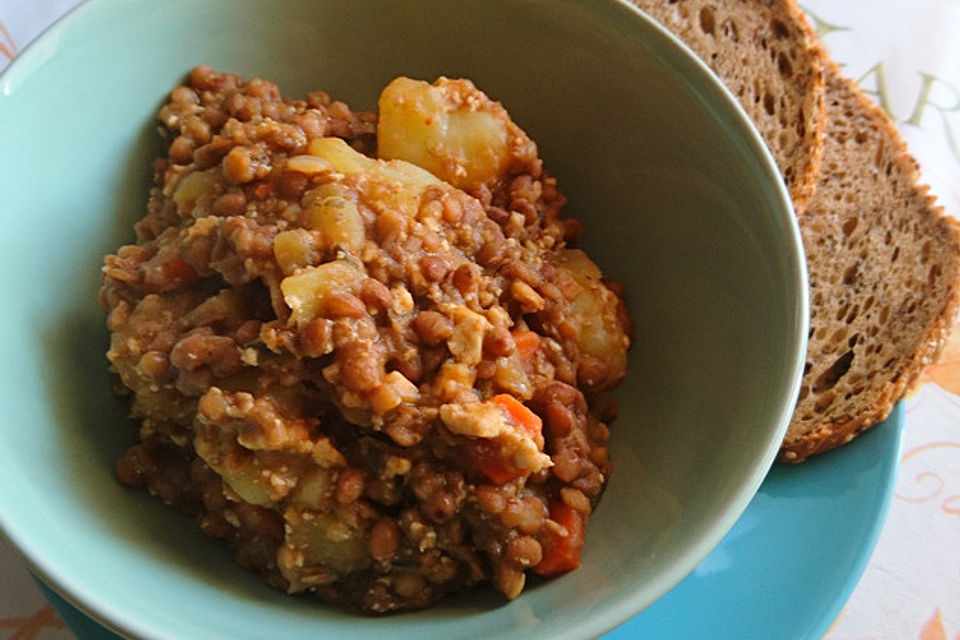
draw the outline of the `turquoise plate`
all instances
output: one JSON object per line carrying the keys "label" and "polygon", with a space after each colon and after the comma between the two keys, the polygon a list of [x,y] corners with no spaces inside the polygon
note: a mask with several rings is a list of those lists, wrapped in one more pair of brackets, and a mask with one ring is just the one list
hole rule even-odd
{"label": "turquoise plate", "polygon": [[[641,614],[604,636],[602,640],[634,640],[638,638],[769,640],[820,640],[839,613],[867,564],[885,520],[895,484],[904,419],[902,403],[885,422],[869,430],[850,445],[797,466],[776,465],[742,516],[720,544],[687,578]],[[80,640],[121,640],[118,636],[101,627],[40,584],[47,598]]]}

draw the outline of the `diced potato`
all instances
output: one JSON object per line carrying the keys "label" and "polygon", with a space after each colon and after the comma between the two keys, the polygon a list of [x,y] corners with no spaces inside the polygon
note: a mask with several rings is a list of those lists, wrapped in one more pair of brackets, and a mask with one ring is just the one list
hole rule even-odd
{"label": "diced potato", "polygon": [[349,174],[354,173],[364,173],[372,171],[379,163],[374,159],[366,157],[349,146],[343,139],[334,137],[327,137],[312,140],[307,148],[310,154],[324,159],[330,163],[336,171]]}
{"label": "diced potato", "polygon": [[280,286],[285,302],[292,312],[291,319],[299,328],[315,317],[322,316],[326,313],[327,302],[332,295],[338,293],[346,293],[355,294],[359,289],[360,284],[365,275],[361,269],[349,261],[341,259],[304,269],[282,280]]}
{"label": "diced potato", "polygon": [[218,433],[213,430],[201,430],[193,440],[196,454],[221,476],[226,484],[244,501],[254,505],[269,506],[275,502],[271,497],[271,488],[265,477],[261,474],[262,468],[252,453],[242,451],[234,444],[228,445],[230,454],[226,456]]}
{"label": "diced potato", "polygon": [[401,77],[391,82],[382,92],[379,100],[378,153],[382,158],[406,160],[426,169],[438,177],[459,188],[488,183],[501,175],[510,159],[510,136],[523,136],[500,104],[492,101],[469,81],[441,78],[433,84]]}
{"label": "diced potato", "polygon": [[331,471],[320,467],[312,467],[301,476],[295,489],[290,496],[290,504],[316,510],[322,510],[330,508],[333,504],[333,493],[335,485]]}
{"label": "diced potato", "polygon": [[307,511],[293,522],[288,522],[288,532],[286,538],[286,544],[302,552],[304,568],[317,567],[331,569],[341,574],[359,570],[369,566],[371,559],[367,551],[365,540],[365,531],[351,526],[333,514],[329,513]]}
{"label": "diced potato", "polygon": [[606,381],[615,381],[626,371],[628,339],[617,315],[618,301],[615,294],[602,284],[602,272],[582,250],[568,249],[562,251],[556,266],[559,273],[569,275],[580,288],[568,305],[566,319],[578,323],[578,337],[577,344],[581,352],[606,362],[609,368]]}
{"label": "diced potato", "polygon": [[308,230],[298,228],[278,233],[274,238],[273,247],[274,255],[277,262],[284,274],[292,274],[296,269],[309,266],[318,261],[319,255],[312,236]]}
{"label": "diced potato", "polygon": [[328,160],[338,172],[349,174],[364,174],[385,181],[402,183],[420,190],[429,186],[442,183],[435,175],[408,161],[370,158],[356,151],[341,138],[330,137],[316,139],[311,142],[308,149],[311,154]]}
{"label": "diced potato", "polygon": [[587,255],[584,251],[577,249],[566,249],[560,252],[557,266],[561,266],[565,268],[568,273],[573,276],[578,283],[583,285],[584,281],[591,283],[599,283],[602,279],[602,270]]}
{"label": "diced potato", "polygon": [[362,192],[369,194],[369,204],[380,213],[388,210],[399,211],[409,217],[415,216],[419,209],[421,194],[427,187],[444,184],[431,173],[413,164],[399,160],[386,161],[370,158],[354,150],[341,138],[321,138],[311,141],[308,149],[311,154],[325,159],[331,163],[337,171],[354,180]]}
{"label": "diced potato", "polygon": [[218,168],[201,171],[195,171],[187,175],[180,180],[173,195],[172,199],[177,206],[178,213],[182,216],[192,215],[196,217],[207,213],[214,198],[224,191],[225,183],[221,173]]}
{"label": "diced potato", "polygon": [[244,469],[234,469],[232,473],[226,470],[217,470],[222,476],[225,483],[245,501],[251,504],[268,507],[275,503],[271,498],[269,488],[265,478],[260,472],[259,465],[251,464]]}
{"label": "diced potato", "polygon": [[329,197],[345,197],[345,190],[335,182],[325,182],[307,191],[303,196],[301,200],[301,204],[304,209],[308,209],[314,202]]}
{"label": "diced potato", "polygon": [[304,213],[307,226],[320,233],[319,250],[325,250],[338,246],[354,253],[359,252],[363,245],[365,238],[364,224],[357,207],[351,200],[338,196],[328,196],[320,198],[313,198],[309,200],[309,204]]}

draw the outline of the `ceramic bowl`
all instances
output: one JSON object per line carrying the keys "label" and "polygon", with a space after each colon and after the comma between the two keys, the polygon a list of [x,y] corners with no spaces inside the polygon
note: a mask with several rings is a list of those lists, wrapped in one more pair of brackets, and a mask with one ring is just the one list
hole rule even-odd
{"label": "ceramic bowl", "polygon": [[[770,156],[736,102],[679,43],[627,4],[616,0],[289,0],[280,4],[249,0],[88,1],[47,32],[0,77],[0,301],[0,407],[0,523],[4,535],[41,579],[96,620],[130,638],[157,640],[338,637],[343,640],[457,638],[574,640],[595,637],[632,616],[670,589],[708,553],[744,510],[772,463],[796,397],[805,346],[807,303],[801,243],[789,201]],[[321,88],[357,108],[373,108],[380,89],[396,75],[467,77],[504,105],[533,139],[570,200],[567,210],[585,223],[584,244],[610,276],[624,282],[636,333],[611,444],[615,471],[589,529],[581,569],[528,590],[510,603],[489,589],[449,599],[428,610],[382,618],[365,617],[271,590],[236,565],[220,543],[205,538],[192,520],[116,483],[112,464],[136,436],[123,403],[112,397],[104,354],[108,339],[97,297],[101,257],[132,238],[132,224],[144,212],[152,158],[161,152],[154,117],[169,91],[196,64],[276,81],[288,97]]]}

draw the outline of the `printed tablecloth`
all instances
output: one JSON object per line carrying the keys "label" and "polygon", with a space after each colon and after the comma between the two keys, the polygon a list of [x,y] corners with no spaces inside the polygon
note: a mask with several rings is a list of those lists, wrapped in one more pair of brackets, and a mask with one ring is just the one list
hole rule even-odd
{"label": "printed tablecloth", "polygon": [[[906,425],[898,483],[886,524],[868,567],[853,594],[824,640],[960,640],[960,331],[956,331],[940,362],[926,370],[920,388],[906,400]],[[895,121],[914,155],[919,159],[924,177],[949,213],[960,216],[960,37],[960,0],[805,0],[803,7],[830,54]],[[73,640],[73,636],[51,609],[14,553],[0,542],[0,640]],[[79,0],[0,0],[0,69],[4,68],[40,32],[75,5]]]}

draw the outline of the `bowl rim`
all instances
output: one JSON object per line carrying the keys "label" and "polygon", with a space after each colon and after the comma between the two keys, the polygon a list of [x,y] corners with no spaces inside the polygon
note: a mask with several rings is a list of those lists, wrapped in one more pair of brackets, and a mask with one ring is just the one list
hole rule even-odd
{"label": "bowl rim", "polygon": [[664,581],[672,585],[645,606],[636,591],[618,601],[607,616],[619,620],[614,625],[594,634],[593,638],[611,630],[637,614],[668,592],[693,570],[720,542],[733,527],[755,496],[774,462],[789,425],[801,386],[808,341],[810,307],[808,273],[804,247],[793,202],[772,154],[752,120],[734,94],[690,47],[665,27],[629,0],[608,0],[596,3],[599,11],[616,11],[645,23],[684,54],[677,67],[688,66],[694,68],[719,101],[724,102],[736,116],[739,125],[744,126],[745,142],[761,158],[764,175],[775,190],[779,201],[779,213],[786,216],[784,228],[788,235],[788,241],[793,250],[790,257],[797,277],[796,287],[797,293],[794,309],[797,334],[788,369],[793,371],[792,382],[778,419],[778,428],[769,432],[763,455],[754,466],[747,478],[741,480],[741,489],[725,508],[726,522],[720,522],[721,518],[684,554],[682,562],[674,563],[665,573]]}
{"label": "bowl rim", "polygon": [[[738,100],[714,73],[684,42],[629,0],[575,0],[608,21],[630,22],[637,35],[647,30],[664,41],[655,45],[657,49],[674,49],[673,65],[686,77],[695,77],[699,87],[709,94],[704,101],[724,108],[729,112],[746,148],[757,157],[763,176],[775,195],[777,210],[786,233],[785,243],[791,247],[791,270],[795,273],[797,295],[793,305],[796,333],[787,368],[794,373],[778,417],[778,429],[770,430],[761,456],[748,475],[740,481],[735,497],[724,506],[722,513],[684,554],[681,562],[673,563],[660,579],[665,586],[651,599],[638,588],[621,597],[602,615],[582,620],[562,633],[556,640],[579,640],[599,637],[627,621],[668,592],[698,565],[731,529],[756,494],[774,461],[792,416],[795,399],[800,389],[808,339],[809,313],[809,284],[804,248],[793,204],[773,156],[756,127]],[[72,606],[111,632],[132,640],[171,640],[160,630],[146,628],[124,611],[119,611],[88,593],[82,584],[46,560],[42,551],[31,544],[26,532],[20,531],[0,513],[0,537],[36,578]],[[43,49],[63,31],[70,28],[77,17],[98,7],[123,0],[82,0],[36,35],[0,73],[0,95],[11,95],[9,87],[16,84],[19,77],[31,74],[34,64],[43,60]]]}

